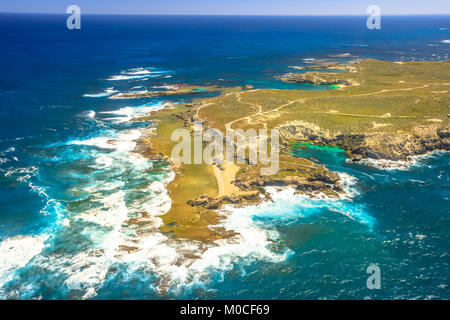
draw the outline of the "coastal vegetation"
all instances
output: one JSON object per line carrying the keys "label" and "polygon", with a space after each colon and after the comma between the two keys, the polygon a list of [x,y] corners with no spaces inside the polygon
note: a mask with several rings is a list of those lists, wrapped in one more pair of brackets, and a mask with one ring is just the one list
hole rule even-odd
{"label": "coastal vegetation", "polygon": [[240,88],[223,88],[220,96],[196,99],[192,104],[174,105],[142,119],[154,121],[156,130],[140,141],[148,157],[170,160],[171,151],[176,142],[171,142],[171,133],[178,128],[188,128],[192,132],[193,121],[201,121],[209,128],[214,128],[221,131],[243,129],[279,129],[282,146],[280,153],[280,169],[275,175],[264,177],[259,175],[260,164],[178,164],[172,163],[176,178],[168,186],[172,201],[172,209],[163,217],[164,225],[162,231],[175,237],[209,241],[227,236],[226,231],[209,227],[218,223],[220,217],[217,212],[224,204],[242,205],[262,201],[270,196],[263,191],[266,186],[293,186],[300,193],[314,194],[320,192],[336,198],[343,191],[337,174],[316,163],[304,158],[295,158],[287,151],[292,143],[337,147],[346,151],[350,159],[356,162],[366,158],[392,160],[409,160],[411,156],[435,150],[448,150],[450,146],[449,112],[450,100],[450,62],[387,62],[368,59],[345,65],[329,64],[308,67],[308,72],[290,74],[280,77],[281,81],[333,85],[335,90],[320,91]]}

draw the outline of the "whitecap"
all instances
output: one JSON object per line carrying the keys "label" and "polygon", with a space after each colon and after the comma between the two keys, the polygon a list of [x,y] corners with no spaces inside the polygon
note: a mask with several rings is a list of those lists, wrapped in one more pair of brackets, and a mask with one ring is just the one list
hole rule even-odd
{"label": "whitecap", "polygon": [[96,113],[95,111],[91,110],[89,110],[86,115],[87,117],[92,119],[93,118],[95,117]]}
{"label": "whitecap", "polygon": [[124,74],[135,75],[150,74],[151,72],[150,70],[143,68],[135,68],[127,70],[121,72]]}
{"label": "whitecap", "polygon": [[422,155],[417,155],[411,156],[406,160],[399,160],[377,159],[368,158],[361,160],[362,164],[374,167],[378,169],[391,171],[394,170],[401,171],[405,171],[409,170],[414,167],[418,167],[423,166],[423,161],[430,157],[441,154],[448,151],[442,150],[437,150],[426,153]]}
{"label": "whitecap", "polygon": [[154,75],[171,73],[173,71],[165,70],[160,70],[153,67],[144,68],[140,67],[136,68],[134,68],[122,71],[121,70],[121,74],[132,75],[147,75],[151,74]]}
{"label": "whitecap", "polygon": [[129,107],[131,106],[121,108],[116,110],[106,111],[100,112],[103,114],[111,114],[117,116],[114,118],[107,118],[104,120],[109,120],[118,123],[130,122],[132,119],[141,117],[149,115],[152,112],[160,110],[167,107],[170,103],[157,102],[155,103],[149,103],[134,107]]}
{"label": "whitecap", "polygon": [[36,175],[38,172],[38,168],[34,166],[29,166],[31,167],[13,168],[11,168],[7,170],[6,171],[4,174],[5,177],[10,177],[12,176],[26,174],[32,176]]}
{"label": "whitecap", "polygon": [[100,97],[106,97],[118,92],[118,91],[111,87],[104,90],[103,92],[99,93],[93,93],[83,94],[83,97],[97,98]]}
{"label": "whitecap", "polygon": [[163,77],[170,77],[170,75],[169,74],[173,71],[163,70],[158,70],[154,68],[132,68],[134,69],[130,69],[122,71],[120,75],[114,75],[106,79],[111,81],[132,80],[143,80],[148,78]]}
{"label": "whitecap", "polygon": [[69,142],[69,144],[78,145],[94,146],[105,149],[113,149],[125,152],[128,151],[132,151],[136,146],[136,140],[139,139],[142,133],[139,129],[132,129],[130,130],[124,130],[111,136],[103,136],[95,137],[83,140],[74,140]]}
{"label": "whitecap", "polygon": [[15,271],[25,266],[32,258],[41,253],[45,246],[44,242],[49,237],[45,235],[38,236],[19,236],[7,238],[0,242],[0,292],[2,287],[9,281],[13,279]]}
{"label": "whitecap", "polygon": [[[129,75],[114,75],[110,77],[105,80],[111,81],[115,81],[130,80],[136,80],[140,79],[141,80],[146,79],[153,76],[149,75],[133,75],[135,76]],[[156,77],[155,75],[154,77]]]}

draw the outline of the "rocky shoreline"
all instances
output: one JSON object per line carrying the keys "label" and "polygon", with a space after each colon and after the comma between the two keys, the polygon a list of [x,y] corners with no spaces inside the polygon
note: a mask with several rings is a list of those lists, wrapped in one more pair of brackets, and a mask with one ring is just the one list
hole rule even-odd
{"label": "rocky shoreline", "polygon": [[202,195],[193,200],[188,201],[188,205],[202,207],[208,209],[220,209],[223,205],[230,204],[238,205],[255,204],[265,200],[270,200],[270,194],[266,191],[266,187],[292,187],[300,194],[314,195],[318,193],[322,193],[334,198],[339,198],[344,192],[340,178],[338,173],[330,171],[322,167],[309,167],[311,171],[305,171],[305,166],[295,162],[295,158],[291,157],[293,162],[287,164],[284,162],[278,173],[272,176],[262,176],[258,174],[260,169],[259,165],[247,166],[236,175],[235,179],[232,183],[237,187],[238,191],[231,194],[220,197],[214,197]]}
{"label": "rocky shoreline", "polygon": [[187,85],[181,84],[179,85],[174,85],[165,90],[161,90],[151,91],[146,90],[133,92],[128,92],[118,93],[113,95],[108,98],[113,100],[118,99],[134,99],[149,98],[167,96],[175,95],[194,94],[199,94],[203,92],[208,92],[217,91],[221,89],[216,86],[201,86]]}
{"label": "rocky shoreline", "polygon": [[432,151],[441,150],[450,151],[450,126],[432,124],[428,125],[415,127],[412,133],[379,133],[353,134],[337,133],[333,134],[313,124],[302,121],[296,121],[286,124],[280,127],[280,134],[284,141],[285,146],[290,141],[306,141],[323,145],[335,145],[349,152],[352,161],[356,162],[366,159],[386,160],[395,161],[406,161],[410,160],[412,156],[422,155]]}
{"label": "rocky shoreline", "polygon": [[297,83],[317,85],[326,85],[330,86],[332,85],[340,87],[347,87],[352,86],[359,85],[359,83],[353,79],[349,78],[344,79],[337,77],[338,73],[328,72],[306,72],[304,73],[288,73],[278,78],[282,81],[292,83]]}
{"label": "rocky shoreline", "polygon": [[[271,200],[270,188],[294,188],[296,193],[314,197],[347,198],[346,180],[341,175],[305,158],[296,158],[288,152],[293,142],[304,142],[325,146],[336,146],[346,151],[349,161],[372,165],[371,161],[378,161],[381,167],[397,163],[411,161],[412,157],[437,150],[450,150],[450,131],[448,111],[448,80],[446,62],[417,63],[399,64],[368,59],[352,65],[312,66],[307,68],[330,69],[310,72],[288,74],[280,80],[334,86],[343,90],[304,90],[259,89],[253,90],[249,87],[222,89],[220,95],[208,98],[195,99],[187,104],[180,104],[159,111],[147,119],[157,123],[157,134],[144,141],[149,149],[146,153],[151,158],[170,160],[171,150],[175,143],[170,139],[172,131],[183,127],[192,133],[194,121],[202,121],[204,129],[215,128],[219,130],[278,129],[281,141],[280,164],[278,173],[271,176],[261,176],[259,164],[242,164],[230,171],[218,164],[171,164],[176,177],[167,187],[173,202],[170,211],[162,217],[163,221],[162,232],[170,233],[177,237],[211,242],[224,236],[221,231],[209,228],[220,221],[219,211],[226,205],[241,206],[252,205]],[[332,69],[342,69],[347,72],[332,72]]]}

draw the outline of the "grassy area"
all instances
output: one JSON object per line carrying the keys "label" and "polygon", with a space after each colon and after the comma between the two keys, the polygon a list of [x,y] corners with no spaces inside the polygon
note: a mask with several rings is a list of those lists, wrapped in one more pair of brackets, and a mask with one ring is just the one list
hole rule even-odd
{"label": "grassy area", "polygon": [[[184,164],[173,167],[176,175],[175,179],[167,186],[172,200],[172,206],[169,212],[162,217],[164,224],[162,228],[162,232],[170,233],[177,237],[201,240],[210,240],[218,237],[216,233],[206,226],[217,223],[217,216],[213,211],[188,205],[187,201],[194,199],[201,194],[205,194],[211,196],[217,196],[217,184],[211,166],[204,164],[199,165],[193,164]],[[177,105],[173,108],[159,111],[151,115],[149,119],[158,123],[155,134],[141,141],[151,147],[152,152],[160,153],[166,157],[170,157],[171,151],[177,142],[171,142],[171,136],[173,131],[178,128],[183,128],[184,121],[172,115],[175,113],[184,112],[190,109],[182,105]]]}
{"label": "grassy area", "polygon": [[359,85],[337,90],[317,91],[287,90],[255,90],[209,99],[211,104],[201,110],[199,116],[219,128],[223,128],[225,123],[234,122],[231,127],[244,129],[273,128],[289,121],[300,119],[312,123],[332,132],[355,133],[380,132],[409,132],[418,125],[428,124],[432,121],[441,121],[447,124],[450,101],[450,62],[409,62],[403,64],[370,60],[366,60],[356,65],[358,72],[334,74],[334,77],[354,79]]}
{"label": "grassy area", "polygon": [[[227,127],[234,129],[266,129],[277,128],[293,121],[302,121],[317,127],[324,132],[336,135],[342,133],[360,134],[375,133],[403,133],[414,134],[414,128],[420,125],[438,124],[443,127],[449,127],[450,85],[450,62],[419,62],[395,63],[370,60],[366,60],[352,66],[352,72],[339,72],[332,76],[343,79],[351,78],[353,83],[359,83],[343,88],[334,85],[334,90],[319,91],[267,89],[261,90],[242,90],[238,88],[224,89],[219,97],[199,99],[194,103],[194,108],[179,105],[152,114],[149,119],[158,123],[155,134],[143,139],[143,143],[150,146],[153,153],[160,153],[166,157],[170,157],[171,150],[177,142],[171,142],[171,134],[175,129],[184,127],[185,121],[173,115],[194,110],[197,118],[210,127],[218,129],[224,134]],[[173,166],[177,178],[167,186],[173,202],[169,212],[163,216],[164,226],[160,229],[176,237],[200,240],[212,240],[223,236],[207,227],[216,223],[218,218],[215,211],[196,206],[189,206],[188,201],[202,196],[217,197],[218,187],[211,165],[183,165]],[[280,155],[280,170],[274,178],[288,177],[293,175],[306,180],[312,177],[331,175],[327,170],[305,159],[292,157],[287,152]],[[243,165],[235,176],[241,180],[258,178],[260,165]],[[328,148],[309,145],[313,148]]]}

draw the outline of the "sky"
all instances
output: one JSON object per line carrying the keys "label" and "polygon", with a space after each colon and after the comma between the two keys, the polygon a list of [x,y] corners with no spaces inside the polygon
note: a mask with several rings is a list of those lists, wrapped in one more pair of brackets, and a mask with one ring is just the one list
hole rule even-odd
{"label": "sky", "polygon": [[366,15],[366,8],[370,5],[376,5],[380,7],[382,14],[450,14],[450,0],[353,0],[69,0],[0,0],[0,12],[52,13],[65,13],[68,6],[74,4],[80,7],[81,13],[104,14],[212,14],[235,15]]}

